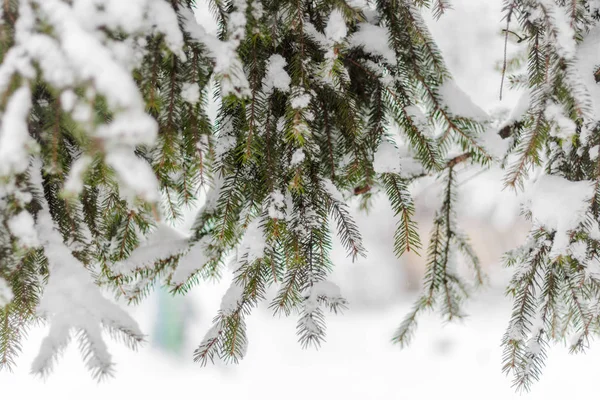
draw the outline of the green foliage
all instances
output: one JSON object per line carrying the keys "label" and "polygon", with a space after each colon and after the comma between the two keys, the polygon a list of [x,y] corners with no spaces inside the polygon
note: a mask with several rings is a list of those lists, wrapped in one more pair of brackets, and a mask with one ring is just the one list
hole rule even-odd
{"label": "green foliage", "polygon": [[[32,79],[14,71],[0,89],[0,114],[5,112],[11,98],[21,86],[32,89],[32,107],[26,122],[33,142],[28,150],[42,164],[42,182],[38,188],[27,172],[0,176],[0,279],[9,283],[14,298],[0,310],[0,368],[13,366],[28,327],[38,322],[36,308],[51,273],[43,246],[27,247],[9,228],[9,220],[24,210],[36,218],[45,203],[66,247],[94,278],[96,283],[137,304],[157,285],[166,285],[174,295],[183,295],[203,279],[216,279],[230,266],[235,277],[212,327],[193,355],[203,365],[217,357],[234,364],[244,356],[247,344],[246,317],[263,301],[277,315],[299,315],[297,329],[301,346],[319,346],[325,335],[325,310],[341,312],[347,303],[327,282],[334,233],[352,260],[367,254],[350,208],[354,198],[364,209],[378,192],[387,194],[396,218],[395,255],[422,251],[411,193],[412,182],[425,176],[437,178],[443,189],[427,248],[427,268],[420,296],[392,339],[403,347],[412,340],[420,313],[436,308],[447,321],[464,317],[462,305],[473,285],[455,268],[460,258],[473,271],[475,286],[485,282],[477,256],[457,226],[457,170],[464,164],[487,166],[494,161],[480,139],[490,124],[456,113],[440,93],[452,78],[421,14],[428,7],[437,19],[451,7],[447,0],[380,0],[369,2],[369,14],[344,0],[307,1],[271,0],[210,0],[210,7],[218,23],[218,37],[210,37],[190,19],[193,0],[173,0],[162,4],[176,12],[183,37],[182,53],[175,52],[165,35],[128,33],[102,26],[103,38],[120,44],[137,39],[142,59],[132,73],[147,113],[158,124],[156,143],[135,142],[135,160],[142,160],[153,171],[161,196],[158,201],[127,191],[118,170],[108,161],[119,149],[96,132],[123,111],[95,91],[94,82],[81,82],[69,89],[75,98],[89,106],[91,117],[85,124],[64,103],[65,88],[53,87],[38,65]],[[516,386],[526,389],[539,375],[549,343],[575,333],[573,351],[581,350],[600,328],[600,318],[590,305],[600,294],[596,275],[585,274],[585,264],[598,259],[599,242],[592,233],[600,216],[600,163],[588,156],[600,140],[585,90],[570,79],[574,61],[559,44],[563,37],[554,9],[568,5],[566,1],[505,0],[506,24],[518,23],[518,44],[527,48],[512,62],[505,62],[512,86],[529,88],[531,104],[526,113],[500,129],[501,137],[510,137],[506,185],[521,188],[530,171],[539,166],[570,181],[593,180],[596,184],[587,219],[568,239],[586,245],[585,260],[569,255],[549,258],[555,233],[535,228],[528,244],[507,258],[509,265],[519,265],[508,292],[516,301],[505,342],[504,370],[514,372]],[[182,240],[184,245],[159,254],[155,259],[123,268],[161,224],[180,221],[187,207],[197,205],[205,194],[190,237]],[[416,174],[402,168],[378,169],[374,160],[383,141],[400,144],[423,170]],[[0,31],[0,61],[4,60],[14,43],[20,3],[4,0]],[[571,1],[570,26],[580,42],[595,20],[588,0]],[[386,54],[346,39],[358,37],[368,25],[388,35]],[[554,105],[576,126],[565,138],[554,134],[559,123],[546,112]],[[346,37],[328,37],[328,24],[339,15],[347,31]],[[84,330],[79,337],[88,364],[95,364],[92,340]],[[281,62],[285,83],[267,87],[275,60]],[[109,330],[134,347],[141,337],[105,324]],[[41,17],[35,31],[56,40],[58,33]],[[215,122],[207,116],[211,94],[220,102]],[[224,68],[223,54],[215,54],[214,43],[224,50],[231,68]]]}
{"label": "green foliage", "polygon": [[[599,141],[598,127],[586,89],[578,77],[576,59],[564,47],[565,29],[559,13],[565,12],[574,44],[581,46],[598,20],[598,12],[589,1],[557,2],[528,0],[524,1],[505,1],[504,12],[508,23],[506,33],[518,37],[522,52],[527,54],[526,70],[516,70],[509,81],[529,90],[531,103],[524,115],[501,132],[505,136],[510,136],[512,142],[506,160],[511,160],[505,182],[510,187],[522,188],[530,171],[543,169],[545,173],[559,176],[571,182],[587,181],[594,182],[594,196],[587,205],[585,220],[568,233],[568,245],[566,251],[556,254],[557,235],[566,233],[549,229],[535,220],[527,242],[506,256],[506,265],[515,271],[506,293],[513,298],[513,312],[502,344],[504,348],[503,371],[512,373],[514,386],[519,390],[528,390],[533,382],[539,379],[550,344],[567,342],[572,352],[583,351],[589,344],[591,336],[600,327],[596,307],[599,301],[595,268],[597,263],[598,195],[598,162],[589,152]],[[586,54],[579,54],[578,58],[585,59]]]}

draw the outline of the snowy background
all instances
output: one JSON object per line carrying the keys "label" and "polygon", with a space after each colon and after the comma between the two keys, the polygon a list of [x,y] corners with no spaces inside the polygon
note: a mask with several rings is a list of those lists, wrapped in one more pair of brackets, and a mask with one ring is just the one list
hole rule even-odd
{"label": "snowy background", "polygon": [[[376,201],[369,215],[359,214],[357,218],[364,235],[369,257],[352,264],[339,248],[334,252],[335,273],[332,280],[340,285],[351,307],[341,316],[329,316],[327,320],[327,342],[318,350],[303,350],[296,341],[296,318],[272,318],[266,307],[259,308],[248,320],[249,350],[241,365],[218,365],[201,368],[191,361],[191,354],[206,332],[229,283],[230,275],[217,283],[203,283],[183,299],[170,300],[158,292],[140,306],[129,309],[148,336],[148,342],[137,354],[112,341],[110,349],[117,364],[116,378],[100,383],[95,382],[85,369],[76,345],[71,345],[54,372],[45,382],[29,375],[29,368],[46,330],[42,327],[32,331],[25,343],[16,372],[0,372],[0,384],[5,398],[117,399],[204,398],[317,399],[390,399],[401,398],[434,399],[443,395],[468,399],[540,399],[590,395],[596,391],[594,378],[600,361],[600,347],[592,348],[586,355],[570,356],[565,348],[555,348],[550,352],[541,382],[534,385],[531,393],[518,396],[510,386],[511,378],[502,375],[500,341],[509,317],[511,303],[502,293],[511,272],[501,269],[500,255],[521,241],[527,230],[527,224],[519,218],[519,198],[510,192],[502,191],[500,171],[491,171],[481,174],[467,169],[460,172],[461,226],[470,235],[490,277],[490,284],[468,304],[469,318],[460,324],[443,324],[435,314],[421,318],[415,342],[403,351],[390,343],[391,336],[416,297],[424,262],[410,255],[398,261],[393,254],[393,215],[385,200]],[[501,60],[503,51],[501,0],[453,0],[454,10],[430,25],[458,84],[486,111],[496,112],[511,109],[519,94],[506,92],[503,102],[498,101],[500,75],[496,67]],[[426,183],[417,188],[416,199],[423,241],[427,239],[429,211],[435,200],[434,184]],[[179,352],[167,352],[164,347],[179,340],[167,321],[183,315],[183,344]],[[197,14],[199,20],[210,29],[210,17],[202,6]]]}

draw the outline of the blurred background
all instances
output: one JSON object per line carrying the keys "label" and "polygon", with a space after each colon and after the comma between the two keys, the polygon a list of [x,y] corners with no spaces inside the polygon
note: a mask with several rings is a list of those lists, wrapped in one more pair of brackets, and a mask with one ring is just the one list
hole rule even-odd
{"label": "blurred background", "polygon": [[[418,294],[425,261],[411,254],[398,261],[393,254],[394,217],[385,198],[376,199],[369,214],[355,212],[369,253],[367,258],[352,263],[337,243],[333,253],[335,270],[331,280],[338,284],[349,303],[349,309],[341,316],[329,315],[327,319],[327,342],[318,350],[301,348],[296,339],[296,318],[274,318],[264,304],[248,320],[249,349],[245,360],[239,365],[216,365],[203,368],[191,361],[193,351],[209,327],[232,277],[226,274],[219,283],[202,283],[186,297],[174,298],[158,290],[139,307],[127,307],[148,335],[148,343],[136,354],[115,341],[109,344],[118,371],[113,379],[100,383],[95,382],[85,369],[76,345],[72,343],[46,382],[29,375],[29,367],[47,330],[43,327],[33,330],[23,345],[23,352],[13,373],[0,372],[0,384],[4,398],[91,399],[160,398],[267,399],[389,399],[402,398],[433,399],[444,396],[466,399],[540,399],[589,395],[596,391],[594,378],[600,364],[600,347],[594,347],[585,355],[571,356],[565,348],[552,348],[541,381],[526,395],[517,395],[511,387],[511,378],[502,375],[500,342],[510,314],[511,302],[503,294],[511,272],[502,267],[501,258],[503,252],[521,243],[529,226],[519,215],[520,196],[502,189],[502,172],[494,169],[482,173],[468,168],[460,171],[460,226],[469,235],[489,277],[489,283],[467,303],[468,318],[461,323],[445,324],[434,314],[421,317],[415,341],[408,349],[402,350],[390,343],[390,338]],[[498,100],[503,49],[501,0],[452,0],[454,9],[437,21],[427,18],[457,83],[478,104],[493,115],[507,115],[520,94],[506,90],[503,101]],[[435,181],[423,181],[414,190],[422,242],[427,243],[432,213],[438,202]],[[216,30],[206,6],[199,0],[197,19],[209,30]],[[509,55],[516,53],[516,47],[509,43]],[[179,227],[185,230],[188,222]]]}

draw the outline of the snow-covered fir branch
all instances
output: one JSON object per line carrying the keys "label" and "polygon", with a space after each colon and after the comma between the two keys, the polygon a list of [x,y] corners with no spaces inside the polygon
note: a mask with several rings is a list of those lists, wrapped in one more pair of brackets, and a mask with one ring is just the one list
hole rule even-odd
{"label": "snow-covered fir branch", "polygon": [[[12,368],[30,325],[45,321],[51,326],[33,366],[33,372],[46,375],[75,332],[88,368],[98,378],[111,374],[113,365],[103,329],[134,347],[144,339],[136,323],[105,294],[138,303],[156,286],[166,286],[173,295],[183,295],[203,279],[219,278],[227,266],[235,273],[212,327],[196,349],[194,359],[203,364],[216,358],[237,363],[247,351],[246,318],[262,301],[276,314],[297,315],[300,344],[318,346],[325,336],[325,310],[338,312],[349,306],[330,279],[333,235],[337,235],[352,261],[367,254],[352,206],[368,207],[373,196],[387,196],[395,215],[394,251],[398,257],[415,251],[428,259],[421,295],[392,338],[404,347],[415,334],[419,315],[435,308],[447,321],[464,317],[463,302],[485,279],[479,259],[461,230],[456,211],[460,188],[456,177],[461,168],[506,167],[505,186],[525,192],[524,212],[533,222],[528,241],[505,258],[515,273],[508,289],[515,303],[504,341],[504,370],[514,373],[516,387],[526,389],[540,376],[548,345],[570,337],[572,351],[583,350],[600,327],[600,116],[599,2],[590,0],[504,0],[505,39],[515,36],[526,65],[505,61],[503,73],[512,86],[526,89],[513,111],[499,123],[470,99],[453,78],[422,14],[427,11],[438,19],[451,10],[450,0],[346,1],[208,0],[218,25],[217,34],[209,33],[194,17],[195,0],[10,0],[0,3],[0,317],[0,368]],[[415,180],[436,177],[442,192],[428,244],[418,234],[412,190]],[[201,206],[190,232],[180,232],[172,227],[191,206]],[[219,104],[215,122],[208,115],[212,95]],[[455,267],[461,259],[471,268],[471,279]],[[498,152],[498,140],[508,141],[507,152]]]}

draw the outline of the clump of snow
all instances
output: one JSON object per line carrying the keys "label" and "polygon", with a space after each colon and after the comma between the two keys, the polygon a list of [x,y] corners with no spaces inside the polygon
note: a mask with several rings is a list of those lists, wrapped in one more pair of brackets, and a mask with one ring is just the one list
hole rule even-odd
{"label": "clump of snow", "polygon": [[405,108],[406,113],[412,118],[414,124],[418,127],[420,131],[425,132],[429,131],[431,125],[424,114],[421,108],[416,105],[411,105]]}
{"label": "clump of snow", "polygon": [[[42,342],[39,352],[33,362],[32,372],[44,375],[50,371],[57,357],[70,341],[72,330],[78,330],[82,332],[80,337],[87,366],[100,375],[111,374],[113,362],[101,334],[102,326],[107,326],[128,336],[135,344],[144,338],[136,322],[123,310],[103,296],[85,266],[72,254],[72,250],[65,244],[51,217],[47,203],[43,202],[42,209],[37,215],[36,229],[48,261],[49,279],[39,303],[37,310],[38,315],[46,318],[50,325],[50,330]],[[36,167],[31,170],[31,181],[41,189],[41,171]]]}
{"label": "clump of snow", "polygon": [[[124,195],[138,195],[148,202],[155,202],[159,200],[159,192],[158,183],[151,167],[146,161],[138,157],[130,149],[120,148],[110,152],[105,159],[106,163],[114,169],[124,189]],[[133,192],[127,192],[130,187]]]}
{"label": "clump of snow", "polygon": [[299,147],[292,155],[291,161],[290,163],[292,167],[294,167],[302,163],[305,159],[305,155],[304,151],[300,148]]}
{"label": "clump of snow", "polygon": [[29,212],[23,210],[16,215],[10,218],[7,222],[9,230],[19,241],[23,245],[30,248],[36,247],[40,245],[34,225],[35,223],[33,218]]}
{"label": "clump of snow", "polygon": [[222,97],[226,97],[232,95],[240,97],[246,97],[251,95],[248,81],[241,61],[236,50],[244,36],[246,20],[244,13],[246,5],[245,1],[236,1],[235,3],[237,10],[230,14],[228,22],[228,26],[230,34],[230,39],[226,41],[221,41],[217,37],[206,32],[204,28],[198,24],[192,11],[188,8],[184,7],[180,8],[179,13],[182,19],[184,29],[189,33],[192,39],[201,43],[206,47],[209,55],[215,62],[214,70],[216,77],[220,80]]}
{"label": "clump of snow", "polygon": [[327,38],[325,35],[318,31],[314,25],[307,20],[304,24],[304,31],[307,36],[312,39],[325,51],[332,47],[333,43],[331,39]]}
{"label": "clump of snow", "polygon": [[239,253],[242,255],[246,255],[248,264],[252,264],[259,259],[263,258],[264,256],[265,249],[267,245],[264,230],[261,224],[261,218],[256,218],[248,225],[241,244],[239,248]]}
{"label": "clump of snow", "polygon": [[578,241],[573,243],[569,246],[568,251],[574,259],[576,259],[580,264],[585,265],[587,258],[587,253],[588,247],[586,241]]}
{"label": "clump of snow", "polygon": [[514,323],[511,323],[507,331],[507,335],[510,340],[518,341],[522,341],[524,339],[523,330],[522,324],[518,322]]}
{"label": "clump of snow", "polygon": [[72,90],[66,90],[61,93],[60,100],[61,105],[62,109],[66,112],[71,112],[73,109],[77,100],[77,96],[75,94]]}
{"label": "clump of snow", "polygon": [[308,107],[310,103],[311,99],[311,95],[300,89],[295,91],[294,96],[290,99],[290,104],[293,109],[303,109]]}
{"label": "clump of snow", "polygon": [[588,261],[585,265],[584,273],[587,279],[594,279],[599,280],[600,278],[600,260],[596,257],[589,259]]}
{"label": "clump of snow", "polygon": [[285,198],[280,190],[275,190],[270,194],[269,199],[268,214],[270,218],[275,219],[285,219]]}
{"label": "clump of snow", "polygon": [[400,162],[400,153],[397,147],[393,144],[386,140],[382,140],[374,156],[373,167],[376,173],[401,173]]}
{"label": "clump of snow", "polygon": [[185,83],[182,85],[181,94],[183,100],[193,105],[197,104],[200,98],[200,86],[196,83]]}
{"label": "clump of snow", "polygon": [[265,77],[263,79],[263,90],[267,95],[272,93],[276,89],[282,92],[288,92],[290,88],[291,78],[285,70],[285,66],[287,65],[287,61],[280,54],[274,54],[270,56],[267,65]]}
{"label": "clump of snow", "polygon": [[144,145],[151,146],[154,144],[158,131],[158,124],[154,119],[143,111],[139,110],[118,113],[109,124],[103,124],[98,127],[95,135],[99,138],[107,142],[107,145],[111,148],[122,146],[131,146]]}
{"label": "clump of snow", "polygon": [[3,279],[5,278],[0,277],[0,309],[2,308],[12,301],[13,297],[13,293],[7,282]]}
{"label": "clump of snow", "polygon": [[569,339],[569,343],[570,347],[573,347],[578,345],[581,341],[583,337],[584,333],[584,331],[580,331],[582,332],[577,332],[573,334],[572,335]]}
{"label": "clump of snow", "polygon": [[14,173],[22,173],[28,168],[29,162],[29,150],[33,144],[28,132],[27,121],[31,104],[31,93],[28,87],[22,87],[15,92],[10,98],[0,121],[0,176],[7,176]]}
{"label": "clump of snow", "polygon": [[339,42],[346,37],[347,33],[347,29],[345,21],[343,15],[339,9],[334,9],[331,13],[324,31],[327,38],[335,42]]}
{"label": "clump of snow", "polygon": [[171,283],[175,285],[179,285],[183,284],[197,271],[206,265],[211,259],[211,253],[209,247],[211,243],[211,239],[209,236],[205,236],[191,247],[187,253],[180,258],[176,268],[171,278]]}
{"label": "clump of snow", "polygon": [[348,42],[351,47],[362,47],[366,52],[383,57],[386,62],[393,65],[396,65],[396,56],[393,50],[389,46],[389,33],[388,28],[364,22],[358,24],[358,30],[348,38]]}
{"label": "clump of snow", "polygon": [[509,125],[521,120],[530,108],[531,100],[531,94],[530,90],[525,90],[521,95],[513,109],[511,111],[508,118],[505,122],[504,126]]}
{"label": "clump of snow", "polygon": [[567,139],[571,138],[576,132],[576,125],[574,121],[570,118],[566,116],[564,109],[561,105],[555,103],[547,105],[545,112],[545,116],[548,121],[554,121],[555,124],[550,132],[551,136]]}
{"label": "clump of snow", "polygon": [[575,70],[578,76],[572,78],[578,80],[581,84],[580,86],[589,94],[592,111],[592,115],[597,119],[600,114],[600,86],[595,82],[594,74],[600,62],[600,26],[595,26],[584,37],[582,42],[578,45],[575,58]]}
{"label": "clump of snow", "polygon": [[234,148],[236,144],[236,138],[230,135],[220,135],[217,140],[215,146],[215,153],[219,159],[222,157]]}
{"label": "clump of snow", "polygon": [[403,144],[398,148],[395,144],[388,140],[382,140],[374,156],[373,165],[375,172],[380,173],[391,173],[400,174],[404,177],[410,177],[424,174],[426,171],[421,163],[413,157],[412,150],[407,145]]}
{"label": "clump of snow", "polygon": [[244,288],[238,285],[234,280],[226,292],[221,301],[220,307],[220,311],[225,315],[230,315],[236,312],[243,299]]}
{"label": "clump of snow", "polygon": [[153,266],[159,260],[164,260],[182,253],[188,249],[188,237],[180,232],[176,229],[162,222],[161,222],[153,232],[149,235],[147,239],[134,250],[131,253],[127,259],[120,262],[115,266],[115,272],[127,274],[141,268]]}
{"label": "clump of snow", "polygon": [[342,194],[335,185],[329,178],[325,178],[323,179],[322,180],[322,184],[326,192],[336,201],[344,203],[344,198]]}
{"label": "clump of snow", "polygon": [[311,291],[311,296],[318,297],[322,296],[331,299],[341,298],[341,292],[339,287],[335,284],[329,281],[323,280],[325,281],[320,281],[314,284]]}
{"label": "clump of snow", "polygon": [[92,158],[86,155],[83,155],[74,162],[73,162],[63,189],[66,193],[75,195],[81,193],[84,187],[83,177],[85,173],[92,162]]}
{"label": "clump of snow", "polygon": [[476,105],[468,95],[458,86],[454,80],[450,79],[446,79],[438,89],[439,94],[442,100],[452,115],[469,118],[481,122],[488,120],[489,118],[486,112]]}
{"label": "clump of snow", "polygon": [[309,314],[314,311],[315,311],[318,306],[318,302],[319,298],[325,298],[328,302],[333,303],[338,303],[344,301],[341,295],[340,288],[335,284],[327,280],[323,280],[315,283],[311,288],[306,300],[304,304],[306,313]]}
{"label": "clump of snow", "polygon": [[548,16],[550,17],[555,28],[555,34],[557,51],[560,56],[568,60],[573,58],[576,52],[576,46],[575,33],[570,20],[570,9],[568,12],[566,8],[559,5],[553,1],[543,0],[543,4],[548,12]]}
{"label": "clump of snow", "polygon": [[562,177],[554,175],[541,175],[526,193],[526,207],[531,211],[533,223],[552,231],[556,231],[550,257],[566,254],[569,243],[569,237],[568,232],[576,228],[585,218],[585,214],[589,207],[589,201],[593,194],[593,183],[589,181],[570,181]]}
{"label": "clump of snow", "polygon": [[600,147],[599,145],[595,145],[589,149],[589,156],[591,160],[596,160],[598,157]]}

